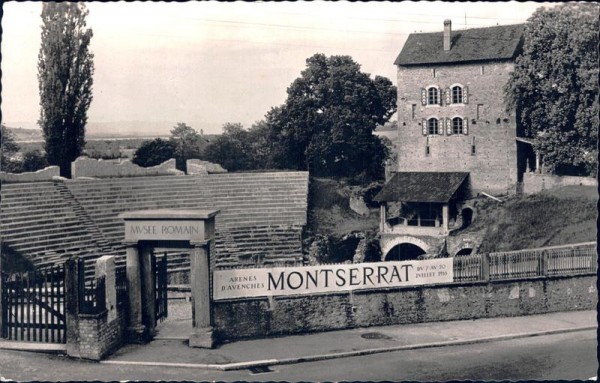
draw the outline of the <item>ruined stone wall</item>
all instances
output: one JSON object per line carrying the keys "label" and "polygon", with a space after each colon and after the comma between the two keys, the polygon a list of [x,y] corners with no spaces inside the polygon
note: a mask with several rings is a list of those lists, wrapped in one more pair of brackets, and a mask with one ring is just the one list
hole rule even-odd
{"label": "ruined stone wall", "polygon": [[595,310],[598,300],[595,275],[569,277],[558,277],[487,282],[458,283],[432,286],[407,288],[393,288],[334,293],[275,297],[270,300],[266,298],[227,300],[213,302],[216,332],[220,338],[229,340],[245,338],[332,330],[348,328],[483,318],[529,315],[560,311]]}
{"label": "ruined stone wall", "polygon": [[85,157],[79,157],[71,164],[72,172],[72,178],[89,177],[101,178],[120,177],[152,176],[167,175],[181,175],[184,173],[176,169],[175,164],[175,159],[170,159],[159,165],[146,168],[134,164],[129,160],[125,160],[120,163],[116,163],[109,160],[98,160]]}
{"label": "ruined stone wall", "polygon": [[8,173],[0,171],[0,182],[5,183],[31,182],[44,181],[51,181],[55,177],[60,177],[60,168],[57,166],[50,166],[43,169],[34,172],[14,173]]}
{"label": "ruined stone wall", "polygon": [[[514,193],[517,180],[517,164],[516,123],[515,116],[505,112],[503,89],[514,66],[511,62],[490,62],[482,64],[470,64],[414,67],[398,67],[398,136],[397,143],[398,151],[398,171],[469,171],[473,189],[494,194]],[[445,97],[442,93],[442,105],[421,105],[421,89],[433,85],[437,86],[443,91],[457,84],[468,88],[468,104],[447,105]],[[443,118],[461,117],[468,119],[468,135],[446,135],[446,126],[441,123]],[[440,129],[443,134],[424,136],[422,129],[422,121],[433,117],[440,119]],[[428,141],[430,154],[425,154]],[[475,155],[471,152],[473,142],[475,146]]]}
{"label": "ruined stone wall", "polygon": [[572,185],[598,186],[597,179],[590,177],[559,176],[548,174],[525,173],[523,177],[523,194],[532,194],[540,192],[543,190]]}

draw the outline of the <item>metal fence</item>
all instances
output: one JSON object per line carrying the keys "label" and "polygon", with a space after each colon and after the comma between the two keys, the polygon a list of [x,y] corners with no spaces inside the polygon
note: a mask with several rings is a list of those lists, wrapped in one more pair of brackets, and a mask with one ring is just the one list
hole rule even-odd
{"label": "metal fence", "polygon": [[587,243],[512,251],[454,257],[454,282],[473,281],[481,281],[554,276],[585,274],[592,274],[597,273],[597,250],[595,241]]}

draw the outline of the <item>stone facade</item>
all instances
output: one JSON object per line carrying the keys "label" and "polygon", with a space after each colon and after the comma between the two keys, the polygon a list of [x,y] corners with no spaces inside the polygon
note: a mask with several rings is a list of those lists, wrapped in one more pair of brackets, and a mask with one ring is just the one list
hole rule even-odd
{"label": "stone facade", "polygon": [[[467,64],[450,64],[398,67],[398,171],[462,171],[470,173],[473,191],[483,191],[493,194],[504,194],[514,192],[518,180],[517,163],[517,129],[515,116],[506,112],[505,107],[503,89],[515,64],[503,60]],[[468,93],[466,103],[447,105],[445,91],[458,84]],[[442,105],[422,105],[422,90],[431,86],[436,86],[441,90]],[[459,117],[467,121],[467,134],[447,134],[445,119]],[[440,135],[423,135],[423,122],[432,117],[439,119]]]}

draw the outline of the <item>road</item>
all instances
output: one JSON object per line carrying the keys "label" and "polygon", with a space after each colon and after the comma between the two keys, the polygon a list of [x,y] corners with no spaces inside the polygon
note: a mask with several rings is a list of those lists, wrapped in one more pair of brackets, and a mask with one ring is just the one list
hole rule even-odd
{"label": "road", "polygon": [[468,345],[404,351],[291,365],[270,366],[271,372],[253,373],[247,370],[233,371],[215,371],[196,369],[135,366],[108,365],[91,362],[72,360],[65,357],[4,350],[0,351],[0,377],[21,381],[40,380],[64,381],[69,380],[131,380],[258,381],[291,381],[390,380],[394,381],[421,380],[433,381],[464,380],[561,380],[587,379],[597,375],[598,364],[596,354],[596,331],[582,331],[553,335],[532,337],[496,342]]}

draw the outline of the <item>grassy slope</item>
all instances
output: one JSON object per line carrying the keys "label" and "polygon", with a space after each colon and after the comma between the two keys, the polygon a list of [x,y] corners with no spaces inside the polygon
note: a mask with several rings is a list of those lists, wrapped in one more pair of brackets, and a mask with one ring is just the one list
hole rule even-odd
{"label": "grassy slope", "polygon": [[500,204],[491,200],[484,200],[478,201],[478,214],[473,223],[465,232],[481,232],[483,239],[479,252],[502,251],[592,241],[596,241],[597,191],[596,187],[578,186],[569,186],[542,192],[538,194],[519,197],[515,196]]}
{"label": "grassy slope", "polygon": [[351,210],[349,206],[350,187],[345,184],[335,180],[316,178],[311,178],[309,194],[309,215],[308,230],[314,234],[332,235],[341,236],[356,231],[371,231],[376,232],[378,229],[379,217],[379,213],[371,213],[369,217],[363,217]]}

